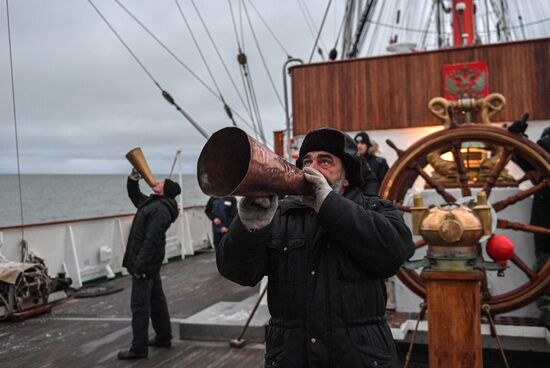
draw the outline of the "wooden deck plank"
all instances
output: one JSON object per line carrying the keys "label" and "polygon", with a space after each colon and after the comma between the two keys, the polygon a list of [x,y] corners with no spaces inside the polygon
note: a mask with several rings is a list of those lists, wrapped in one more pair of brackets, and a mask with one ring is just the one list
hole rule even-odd
{"label": "wooden deck plank", "polygon": [[[228,343],[185,341],[178,340],[178,329],[175,322],[172,327],[174,337],[172,349],[149,349],[149,359],[132,362],[118,361],[116,355],[119,350],[128,348],[132,338],[130,322],[130,303],[131,281],[130,277],[121,277],[103,284],[124,288],[122,292],[93,298],[69,298],[57,303],[50,314],[17,323],[0,323],[0,362],[2,367],[27,367],[31,368],[56,367],[183,367],[236,367],[249,368],[262,366],[265,348],[264,344],[250,344],[241,349],[230,348]],[[203,253],[164,265],[161,271],[165,293],[167,298],[172,320],[186,318],[219,301],[240,301],[258,292],[258,288],[243,287],[226,280],[217,272],[214,253]],[[150,334],[154,333],[151,327]]]}

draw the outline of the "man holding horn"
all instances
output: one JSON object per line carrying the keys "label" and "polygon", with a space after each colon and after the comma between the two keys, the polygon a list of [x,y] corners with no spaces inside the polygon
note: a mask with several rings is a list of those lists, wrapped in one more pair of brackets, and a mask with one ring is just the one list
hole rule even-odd
{"label": "man holding horn", "polygon": [[[130,350],[118,352],[118,359],[138,359],[148,357],[148,346],[161,347],[170,347],[172,337],[169,313],[159,273],[165,254],[166,232],[178,215],[178,207],[175,198],[182,192],[179,184],[168,179],[156,183],[153,189],[154,194],[147,196],[140,191],[138,182],[143,176],[134,168],[127,181],[127,188],[129,197],[137,209],[131,228],[123,261],[123,265],[132,276],[132,287],[131,302],[133,338]],[[157,336],[149,341],[148,335],[149,317]]]}
{"label": "man holding horn", "polygon": [[304,139],[296,165],[304,170],[305,179],[315,188],[312,196],[288,197],[279,202],[277,197],[244,197],[238,204],[238,214],[216,251],[218,270],[227,278],[242,285],[255,286],[266,274],[268,278],[268,304],[271,318],[267,332],[265,366],[290,368],[317,367],[349,368],[360,367],[399,367],[393,339],[385,318],[386,293],[384,279],[395,274],[403,263],[414,251],[411,232],[403,220],[402,213],[389,201],[367,194],[360,189],[363,183],[356,144],[348,135],[334,129],[324,128],[309,133]]}

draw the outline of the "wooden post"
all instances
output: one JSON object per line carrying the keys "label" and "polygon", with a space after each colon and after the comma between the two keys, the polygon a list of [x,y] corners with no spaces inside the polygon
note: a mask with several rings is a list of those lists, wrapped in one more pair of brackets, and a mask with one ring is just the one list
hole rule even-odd
{"label": "wooden post", "polygon": [[429,368],[483,368],[480,316],[480,286],[481,274],[477,272],[437,272],[425,271],[420,275],[426,283],[428,309]]}

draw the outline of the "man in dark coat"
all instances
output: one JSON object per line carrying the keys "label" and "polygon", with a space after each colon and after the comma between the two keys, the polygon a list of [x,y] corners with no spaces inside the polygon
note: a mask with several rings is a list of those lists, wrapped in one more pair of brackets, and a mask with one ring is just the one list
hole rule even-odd
{"label": "man in dark coat", "polygon": [[237,202],[235,197],[231,196],[217,198],[215,197],[210,197],[207,203],[205,210],[206,215],[212,222],[212,228],[214,240],[214,246],[217,247],[224,234],[227,233],[229,226],[237,213]]}
{"label": "man in dark coat", "polygon": [[[358,152],[364,160],[364,166],[368,169],[363,169],[363,174],[364,180],[367,185],[367,188],[372,189],[376,189],[376,193],[378,193],[379,188],[385,176],[389,169],[389,167],[385,159],[374,154],[375,153],[370,154],[369,151],[373,149],[368,134],[364,132],[361,132],[356,135],[354,139],[357,145]],[[376,183],[373,182],[375,178]]]}
{"label": "man in dark coat", "polygon": [[[123,265],[132,276],[132,289],[131,302],[133,338],[130,350],[118,352],[118,359],[136,359],[148,357],[148,346],[161,347],[170,347],[172,338],[170,318],[159,272],[165,256],[166,232],[178,215],[178,207],[175,199],[181,192],[180,185],[168,179],[158,182],[153,189],[154,195],[146,196],[140,191],[138,181],[142,176],[134,169],[127,180],[128,194],[137,211],[132,224],[123,261]],[[157,336],[149,341],[148,335],[149,317]]]}
{"label": "man in dark coat", "polygon": [[[545,187],[534,194],[533,198],[530,223],[541,227],[550,228],[550,187]],[[534,238],[536,262],[534,266],[536,271],[540,270],[546,263],[550,257],[550,235],[534,233]],[[539,325],[543,326],[550,330],[550,293],[547,292],[537,299],[537,305],[541,313],[539,320]],[[526,119],[516,121],[507,128],[511,132],[526,137],[525,132],[528,126]],[[550,153],[550,127],[546,127],[543,131],[540,138],[537,142],[546,152]],[[521,157],[514,155],[511,158],[526,172],[533,172],[534,168],[531,164]],[[534,185],[542,178],[533,178]]]}
{"label": "man in dark coat", "polygon": [[255,286],[266,274],[268,278],[268,305],[271,316],[266,341],[265,367],[300,368],[320,368],[399,367],[397,356],[390,329],[385,319],[386,292],[384,279],[395,274],[403,263],[414,251],[411,232],[403,220],[402,213],[389,201],[365,193],[361,188],[363,182],[355,143],[349,136],[335,129],[325,128],[310,132],[303,141],[296,164],[304,170],[305,179],[313,186],[314,194],[310,196],[288,197],[279,202],[276,197],[244,197],[238,204],[238,214],[216,251],[218,269],[223,276],[242,285]]}

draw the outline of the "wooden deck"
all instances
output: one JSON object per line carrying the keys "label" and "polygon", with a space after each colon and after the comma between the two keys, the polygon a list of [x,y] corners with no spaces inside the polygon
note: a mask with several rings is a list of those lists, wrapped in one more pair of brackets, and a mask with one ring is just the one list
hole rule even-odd
{"label": "wooden deck", "polygon": [[[11,367],[154,367],[168,368],[173,367],[228,367],[256,368],[262,366],[265,346],[261,344],[250,344],[241,349],[230,348],[227,343],[188,341],[179,340],[177,325],[173,324],[173,347],[169,349],[149,349],[148,359],[131,362],[117,360],[116,354],[119,350],[128,348],[131,341],[130,310],[129,304],[131,287],[130,277],[123,277],[107,282],[115,286],[125,287],[123,291],[109,295],[91,298],[69,298],[57,303],[50,314],[15,323],[0,323],[0,366],[4,368]],[[214,253],[204,253],[163,266],[161,273],[171,315],[173,321],[186,318],[219,301],[240,301],[256,293],[259,289],[242,287],[224,279],[216,270]]]}
{"label": "wooden deck", "polygon": [[[188,317],[220,301],[241,301],[258,293],[258,289],[239,286],[223,278],[217,271],[214,254],[210,252],[195,255],[184,260],[169,263],[163,267],[161,273],[173,324],[172,328],[174,337],[172,349],[149,349],[149,358],[136,361],[119,361],[116,356],[118,351],[129,347],[132,335],[130,323],[130,302],[131,281],[130,277],[122,277],[101,284],[123,287],[123,291],[114,294],[90,298],[67,298],[55,304],[50,314],[15,323],[7,322],[0,323],[0,367],[50,368],[119,367],[161,367],[166,368],[179,367],[208,368],[263,368],[264,344],[248,344],[240,349],[231,348],[227,342],[207,342],[179,340],[177,321]],[[538,354],[507,351],[511,366],[542,367],[550,360],[550,353]],[[411,368],[427,368],[427,346],[420,344],[414,347]],[[485,368],[503,367],[502,360],[498,351],[484,351]],[[403,318],[415,318],[397,313],[388,313],[390,324],[399,324]],[[402,363],[408,348],[408,342],[399,342],[398,347]]]}

